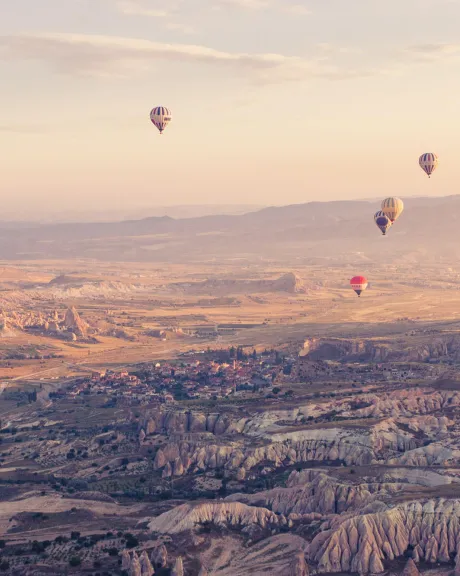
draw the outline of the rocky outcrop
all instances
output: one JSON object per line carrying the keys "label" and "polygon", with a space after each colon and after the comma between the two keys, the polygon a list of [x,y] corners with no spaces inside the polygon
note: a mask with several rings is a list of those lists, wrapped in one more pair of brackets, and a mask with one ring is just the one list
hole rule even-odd
{"label": "rocky outcrop", "polygon": [[[226,435],[247,435],[252,437],[264,435],[268,431],[275,431],[280,428],[277,423],[285,421],[300,424],[309,418],[319,418],[333,411],[342,417],[354,419],[359,418],[375,418],[390,417],[409,427],[414,432],[422,432],[431,436],[447,432],[452,423],[442,412],[451,407],[460,406],[460,393],[452,391],[440,391],[417,388],[406,389],[379,394],[364,394],[360,396],[358,406],[355,399],[350,397],[321,404],[309,403],[287,409],[279,408],[242,416],[233,412],[219,413],[210,413],[174,410],[156,410],[147,412],[139,426],[147,435],[160,433],[168,435],[197,434],[210,433],[217,436]],[[410,421],[404,420],[415,415],[425,417]]]}
{"label": "rocky outcrop", "polygon": [[379,338],[365,339],[319,338],[312,338],[305,341],[300,356],[304,357],[309,360],[336,360],[374,362],[422,362],[447,357],[452,360],[460,360],[460,336],[456,334],[438,335],[420,335],[414,345],[410,339],[403,343],[400,339],[396,340]]}
{"label": "rocky outcrop", "polygon": [[143,576],[140,561],[136,553],[133,553],[130,566],[128,572],[129,576]]}
{"label": "rocky outcrop", "polygon": [[308,566],[305,560],[305,556],[303,552],[298,552],[295,556],[292,561],[290,568],[292,576],[309,576],[309,571]]}
{"label": "rocky outcrop", "polygon": [[184,572],[183,561],[181,557],[179,556],[176,560],[174,565],[171,571],[171,576],[184,576]]}
{"label": "rocky outcrop", "polygon": [[330,514],[340,514],[351,511],[356,511],[377,500],[391,501],[391,495],[399,493],[404,489],[404,485],[395,483],[382,484],[378,483],[354,484],[341,483],[335,479],[325,474],[310,470],[299,472],[294,471],[290,476],[287,483],[288,488],[278,488],[254,494],[234,494],[226,498],[226,501],[239,502],[255,506],[263,506],[279,514],[287,515],[291,514],[302,515],[311,513]]}
{"label": "rocky outcrop", "polygon": [[313,338],[305,341],[302,349],[299,355],[308,361],[329,360],[366,361],[372,361],[381,362],[389,360],[391,355],[391,350],[387,342],[371,340],[348,340],[336,338]]}
{"label": "rocky outcrop", "polygon": [[216,435],[229,434],[240,434],[248,431],[246,424],[250,421],[250,417],[240,418],[236,418],[228,414],[206,414],[198,412],[164,411],[165,412],[156,410],[147,415],[141,426],[145,430],[147,434],[160,433],[172,434],[201,433],[209,432]]}
{"label": "rocky outcrop", "polygon": [[88,325],[83,321],[74,307],[71,307],[66,311],[64,321],[64,326],[67,330],[75,334],[80,337],[86,337]]}
{"label": "rocky outcrop", "polygon": [[150,521],[149,525],[150,531],[166,534],[175,534],[194,529],[205,523],[211,523],[222,527],[237,526],[245,532],[255,527],[274,529],[288,524],[284,516],[275,514],[264,508],[251,507],[240,503],[224,502],[207,502],[199,505],[184,504],[162,514]]}
{"label": "rocky outcrop", "polygon": [[164,544],[161,545],[153,549],[151,553],[151,562],[155,568],[165,568],[167,565],[168,555],[167,550]]}
{"label": "rocky outcrop", "polygon": [[402,576],[420,576],[420,573],[413,559],[409,558],[406,564],[402,573]]}
{"label": "rocky outcrop", "polygon": [[125,549],[121,555],[121,568],[129,574],[129,576],[154,576],[155,571],[150,561],[146,551],[143,551],[140,557],[138,555],[135,551],[130,552]]}
{"label": "rocky outcrop", "polygon": [[[423,446],[423,440],[412,437],[410,433],[401,429],[392,419],[377,423],[370,429],[352,430],[332,428],[318,430],[306,429],[264,435],[265,444],[254,447],[250,447],[241,440],[217,444],[202,441],[194,442],[171,442],[165,445],[157,452],[154,462],[154,469],[163,469],[165,478],[173,474],[180,475],[189,472],[203,471],[208,469],[225,468],[229,470],[251,469],[262,461],[270,462],[276,467],[311,461],[337,461],[352,465],[368,465],[373,463],[390,461],[397,464],[400,454],[409,453]],[[434,462],[427,447],[426,458],[428,464]]]}
{"label": "rocky outcrop", "polygon": [[153,576],[155,572],[155,571],[151,563],[146,551],[144,550],[141,555],[140,558],[141,572],[142,576]]}
{"label": "rocky outcrop", "polygon": [[[418,388],[412,388],[408,390],[397,390],[390,393],[377,395],[373,394],[362,395],[360,401],[366,406],[355,409],[347,408],[346,404],[350,401],[345,401],[342,405],[341,415],[356,418],[379,418],[383,416],[390,416],[394,418],[403,417],[410,417],[416,415],[425,415],[440,411],[441,412],[451,407],[460,406],[460,393],[451,391],[435,391]],[[448,420],[441,420],[438,424],[448,426]]]}
{"label": "rocky outcrop", "polygon": [[128,551],[129,550],[124,549],[121,555],[121,558],[122,562],[121,566],[123,570],[129,570],[129,569],[131,565],[131,557]]}
{"label": "rocky outcrop", "polygon": [[334,572],[357,572],[361,574],[384,572],[383,560],[401,557],[412,545],[414,561],[424,560],[429,563],[449,562],[451,557],[458,553],[460,545],[460,500],[448,500],[440,498],[423,502],[411,502],[380,513],[366,514],[341,521],[334,527],[318,534],[311,543],[309,549],[309,559],[316,564],[319,573]]}
{"label": "rocky outcrop", "polygon": [[266,292],[285,292],[293,294],[298,293],[305,293],[306,289],[301,279],[294,272],[288,272],[278,278],[263,280],[246,280],[231,278],[210,278],[202,282],[188,283],[177,283],[168,285],[170,288],[177,289],[190,294],[211,294],[215,297],[231,294],[246,294]]}
{"label": "rocky outcrop", "polygon": [[303,538],[292,534],[282,533],[254,542],[249,546],[242,545],[240,539],[228,538],[211,540],[209,551],[203,554],[200,560],[210,576],[308,576],[308,567],[305,561],[304,553],[307,543]]}
{"label": "rocky outcrop", "polygon": [[295,274],[291,272],[288,272],[272,282],[272,289],[275,291],[281,291],[293,294],[306,293],[306,289],[301,279]]}

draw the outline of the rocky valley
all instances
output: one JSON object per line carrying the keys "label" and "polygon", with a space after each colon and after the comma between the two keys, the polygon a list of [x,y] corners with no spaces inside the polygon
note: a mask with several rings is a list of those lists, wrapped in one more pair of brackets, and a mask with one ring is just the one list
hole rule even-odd
{"label": "rocky valley", "polygon": [[[320,266],[246,268],[225,264],[210,267],[95,264],[48,263],[5,266],[2,275],[0,351],[0,572],[10,576],[106,575],[121,576],[238,576],[253,575],[299,576],[348,573],[414,576],[460,574],[460,330],[454,268],[449,274],[451,287],[419,289],[427,270],[418,270],[411,283],[389,284],[385,267],[374,269],[375,285],[359,299],[344,285],[343,272],[331,268],[327,278]],[[443,309],[431,302],[442,293]]]}

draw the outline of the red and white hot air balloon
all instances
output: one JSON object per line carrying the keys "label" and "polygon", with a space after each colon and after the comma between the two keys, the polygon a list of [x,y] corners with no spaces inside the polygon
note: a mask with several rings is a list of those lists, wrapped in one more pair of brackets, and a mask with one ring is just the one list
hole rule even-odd
{"label": "red and white hot air balloon", "polygon": [[350,284],[352,288],[356,293],[360,298],[361,293],[367,288],[368,284],[368,283],[367,279],[363,276],[355,276],[350,280]]}

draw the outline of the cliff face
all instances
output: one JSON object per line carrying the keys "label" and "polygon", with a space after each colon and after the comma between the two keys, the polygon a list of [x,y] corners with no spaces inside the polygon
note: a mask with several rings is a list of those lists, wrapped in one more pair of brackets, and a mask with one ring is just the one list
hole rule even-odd
{"label": "cliff face", "polygon": [[279,514],[287,515],[292,514],[301,515],[314,513],[323,514],[341,514],[345,512],[356,511],[376,501],[384,499],[391,500],[391,495],[399,493],[404,489],[404,485],[397,483],[370,483],[354,485],[340,482],[324,473],[308,470],[300,472],[292,472],[288,480],[286,488],[277,488],[255,494],[234,494],[226,498],[226,501],[240,502],[255,506],[263,506]]}
{"label": "cliff face", "polygon": [[182,283],[169,285],[170,288],[180,289],[181,291],[192,294],[212,294],[213,296],[220,295],[257,293],[280,292],[285,292],[293,294],[298,293],[305,293],[306,289],[301,279],[293,272],[284,273],[280,278],[265,280],[246,280],[230,278],[214,278],[191,284],[186,284]]}
{"label": "cliff face", "polygon": [[190,471],[203,471],[209,469],[224,468],[235,471],[242,468],[248,471],[261,462],[270,462],[276,467],[311,461],[340,461],[350,465],[367,465],[379,462],[397,463],[405,453],[418,450],[428,464],[454,457],[454,452],[444,450],[442,446],[424,446],[424,441],[399,428],[396,422],[389,418],[367,429],[351,430],[332,428],[318,430],[306,429],[290,432],[269,433],[263,435],[264,443],[257,446],[249,446],[241,439],[233,441],[226,439],[218,444],[202,441],[182,441],[170,442],[158,449],[154,461],[154,469],[164,469],[164,476],[174,475],[179,476]]}
{"label": "cliff face", "polygon": [[404,554],[410,545],[413,549],[414,561],[424,560],[430,563],[447,562],[458,553],[460,545],[460,500],[435,499],[422,502],[415,502],[402,505],[381,513],[363,515],[343,521],[336,527],[318,534],[311,543],[309,549],[309,558],[316,564],[319,573],[342,572],[357,572],[361,574],[384,572],[383,560],[387,559],[391,560]]}
{"label": "cliff face", "polygon": [[333,338],[314,338],[306,340],[300,355],[309,360],[337,360],[370,362],[368,361],[383,362],[393,361],[422,362],[429,359],[436,359],[448,356],[452,360],[460,360],[460,335],[440,335],[438,336],[428,336],[417,339],[413,344],[410,339],[404,342],[380,339],[365,339],[361,340]]}

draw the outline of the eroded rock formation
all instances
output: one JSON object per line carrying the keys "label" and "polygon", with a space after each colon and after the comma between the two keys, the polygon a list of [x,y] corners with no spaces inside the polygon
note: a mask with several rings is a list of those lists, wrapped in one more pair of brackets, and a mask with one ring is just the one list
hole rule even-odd
{"label": "eroded rock formation", "polygon": [[449,562],[451,555],[456,556],[460,545],[460,501],[440,498],[423,502],[413,502],[397,506],[384,512],[373,514],[366,514],[342,521],[337,526],[316,535],[309,548],[309,557],[317,566],[318,572],[357,572],[361,574],[384,572],[383,562],[386,558],[390,560],[403,555],[408,549],[409,545],[413,547],[413,561],[424,560],[429,563]]}
{"label": "eroded rock formation", "polygon": [[199,505],[184,504],[162,514],[150,521],[149,525],[150,531],[167,534],[177,534],[188,530],[192,530],[204,523],[212,523],[219,526],[237,526],[245,529],[257,526],[264,528],[270,527],[274,528],[287,525],[287,519],[282,515],[278,515],[263,508],[252,507],[236,502],[207,502]]}

